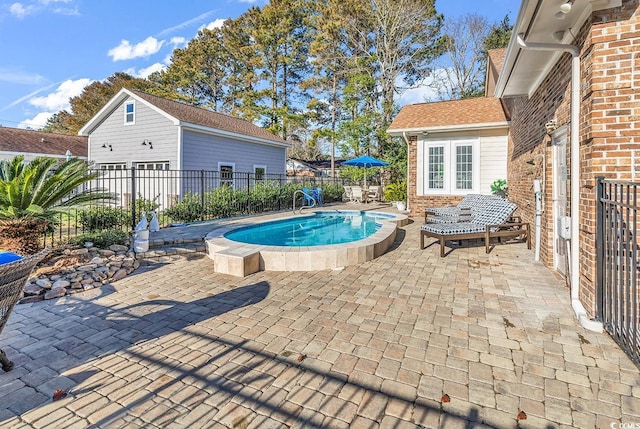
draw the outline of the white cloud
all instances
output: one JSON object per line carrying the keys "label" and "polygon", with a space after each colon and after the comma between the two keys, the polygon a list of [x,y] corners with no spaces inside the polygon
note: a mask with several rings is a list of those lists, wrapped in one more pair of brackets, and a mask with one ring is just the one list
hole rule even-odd
{"label": "white cloud", "polygon": [[206,29],[211,30],[222,27],[225,21],[225,19],[216,19],[205,26]]}
{"label": "white cloud", "polygon": [[397,103],[402,106],[403,105],[428,102],[438,100],[438,93],[432,88],[426,85],[420,85],[420,86],[406,90],[397,100]]}
{"label": "white cloud", "polygon": [[27,119],[23,121],[18,124],[18,128],[27,129],[27,128],[32,129],[41,129],[46,125],[47,121],[54,113],[48,112],[41,112],[31,119]]}
{"label": "white cloud", "polygon": [[158,33],[158,37],[162,37],[192,25],[203,21],[209,17],[215,11],[211,10],[200,15],[194,18],[190,19],[175,26],[167,28]]}
{"label": "white cloud", "polygon": [[40,3],[44,5],[47,5],[51,3],[58,3],[56,2],[64,3],[68,3],[72,0],[39,0],[39,4]]}
{"label": "white cloud", "polygon": [[166,41],[162,40],[158,41],[155,37],[149,36],[143,41],[132,46],[129,41],[123,39],[118,46],[109,50],[108,55],[112,57],[113,61],[127,60],[142,57],[147,57],[158,52]]}
{"label": "white cloud", "polygon": [[182,37],[172,37],[169,43],[173,45],[174,49],[181,46],[184,46],[187,42],[186,38]]}
{"label": "white cloud", "polygon": [[62,110],[69,109],[70,105],[69,102],[70,98],[74,97],[81,94],[83,89],[92,82],[90,79],[84,78],[83,79],[73,80],[69,79],[61,83],[55,91],[45,96],[31,98],[28,102],[32,105],[43,110],[56,112]]}
{"label": "white cloud", "polygon": [[34,10],[35,8],[32,6],[26,6],[21,3],[14,3],[9,6],[9,12],[13,15],[20,19],[24,18],[27,15],[31,14]]}
{"label": "white cloud", "polygon": [[165,64],[158,63],[154,63],[148,67],[137,70],[134,68],[127,68],[124,72],[132,76],[140,78],[147,78],[151,74],[157,71],[160,71],[166,68]]}
{"label": "white cloud", "polygon": [[4,82],[16,84],[33,85],[37,85],[46,82],[46,78],[38,74],[33,73],[29,73],[18,70],[7,68],[0,67],[0,82]]}
{"label": "white cloud", "polygon": [[47,9],[54,14],[71,15],[80,15],[79,11],[77,7],[69,8],[71,7],[62,7],[58,6],[51,8],[50,6],[61,3],[66,4],[73,0],[32,0],[25,2],[15,2],[9,6],[9,12],[13,15],[20,19],[24,18],[24,17]]}

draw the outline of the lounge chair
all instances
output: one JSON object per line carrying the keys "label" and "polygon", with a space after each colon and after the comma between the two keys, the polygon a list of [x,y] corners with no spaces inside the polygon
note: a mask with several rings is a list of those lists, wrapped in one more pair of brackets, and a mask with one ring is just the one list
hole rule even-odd
{"label": "lounge chair", "polygon": [[451,241],[484,238],[486,254],[490,252],[490,238],[512,237],[510,238],[525,237],[529,250],[531,246],[529,224],[521,222],[507,222],[516,208],[516,205],[501,198],[476,214],[470,222],[441,223],[429,223],[422,226],[420,234],[420,248],[425,249],[424,240],[426,236],[438,239],[440,243],[440,256],[445,257],[445,244],[447,240]]}
{"label": "lounge chair", "polygon": [[472,217],[489,205],[497,201],[504,200],[504,198],[495,195],[467,194],[457,206],[441,207],[433,207],[425,208],[425,223],[448,223],[452,222],[440,218],[454,218],[453,222],[464,221],[469,221],[468,217]]}
{"label": "lounge chair", "polygon": [[[11,312],[21,295],[25,285],[35,265],[43,259],[48,253],[50,249],[45,249],[31,256],[18,259],[8,263],[0,264],[0,333],[1,333],[10,316]],[[13,363],[9,361],[4,352],[0,349],[0,365],[4,371],[10,371],[13,367]]]}

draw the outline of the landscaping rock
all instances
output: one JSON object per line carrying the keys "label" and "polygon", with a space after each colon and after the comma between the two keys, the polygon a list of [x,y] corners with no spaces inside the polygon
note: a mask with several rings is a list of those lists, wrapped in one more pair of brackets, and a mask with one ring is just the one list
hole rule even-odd
{"label": "landscaping rock", "polygon": [[37,302],[44,300],[44,296],[42,295],[39,295],[35,296],[27,296],[23,298],[18,301],[18,304],[23,304]]}
{"label": "landscaping rock", "polygon": [[54,282],[51,287],[52,289],[61,288],[65,288],[69,286],[70,286],[70,282],[66,280],[58,280]]}
{"label": "landscaping rock", "polygon": [[65,249],[37,268],[32,276],[26,284],[23,292],[25,296],[19,303],[35,302],[45,299],[52,299],[69,294],[73,294],[98,287],[124,278],[140,266],[133,253],[127,252],[128,246],[113,245],[108,249],[99,249],[94,247],[75,249]]}
{"label": "landscaping rock", "polygon": [[46,278],[42,279],[38,279],[36,282],[37,285],[45,289],[51,289],[52,283]]}
{"label": "landscaping rock", "polygon": [[49,291],[44,294],[44,298],[45,300],[62,297],[62,296],[66,295],[66,289],[64,288],[56,288]]}
{"label": "landscaping rock", "polygon": [[32,283],[28,283],[25,287],[24,290],[24,294],[28,296],[39,295],[41,294],[46,290],[36,284]]}
{"label": "landscaping rock", "polygon": [[115,273],[111,279],[112,281],[116,281],[126,277],[127,273],[127,270],[123,269],[120,269]]}

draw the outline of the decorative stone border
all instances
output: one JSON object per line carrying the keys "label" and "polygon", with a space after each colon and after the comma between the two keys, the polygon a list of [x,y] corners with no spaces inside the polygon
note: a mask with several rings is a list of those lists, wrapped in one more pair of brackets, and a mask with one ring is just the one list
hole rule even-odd
{"label": "decorative stone border", "polygon": [[[373,234],[365,239],[347,243],[329,245],[301,247],[270,246],[241,243],[227,239],[223,236],[232,230],[254,224],[269,222],[277,219],[243,219],[242,223],[222,226],[209,233],[205,238],[208,256],[214,261],[214,272],[243,277],[259,271],[309,271],[334,269],[346,266],[357,265],[376,258],[385,253],[395,240],[397,227],[407,225],[409,221],[406,215],[381,212],[367,212],[381,217],[376,220],[381,224],[381,228]],[[338,210],[338,212],[347,214],[360,212]],[[276,218],[280,220],[293,218],[299,215]]]}

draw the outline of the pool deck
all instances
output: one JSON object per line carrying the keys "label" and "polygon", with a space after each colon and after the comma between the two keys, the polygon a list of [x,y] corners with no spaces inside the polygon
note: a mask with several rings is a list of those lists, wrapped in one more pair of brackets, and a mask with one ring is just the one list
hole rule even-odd
{"label": "pool deck", "polygon": [[[213,262],[200,252],[170,263],[150,262],[115,284],[54,300],[16,306],[0,338],[0,346],[16,364],[14,371],[0,374],[0,427],[15,428],[312,428],[586,428],[635,427],[640,421],[640,371],[607,334],[587,331],[576,322],[564,281],[537,261],[524,244],[497,245],[487,256],[482,245],[472,243],[455,249],[442,259],[437,245],[419,250],[419,230],[422,220],[416,217],[413,223],[400,228],[391,249],[377,259],[343,269],[308,272],[261,272],[242,278],[213,273]],[[167,242],[201,240],[209,225],[161,231]],[[64,399],[51,401],[56,388],[69,393]]]}

